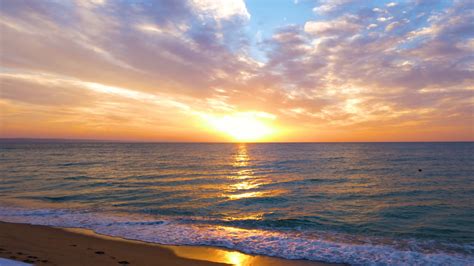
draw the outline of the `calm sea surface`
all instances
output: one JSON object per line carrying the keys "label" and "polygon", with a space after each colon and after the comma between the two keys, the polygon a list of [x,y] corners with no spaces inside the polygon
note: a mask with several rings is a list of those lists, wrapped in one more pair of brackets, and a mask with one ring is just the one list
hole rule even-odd
{"label": "calm sea surface", "polygon": [[25,144],[3,143],[0,147],[0,220],[92,229],[99,233],[166,244],[210,245],[227,247],[249,253],[270,255],[293,259],[304,259],[355,264],[443,264],[474,265],[474,143],[412,143],[274,144],[192,144],[52,143]]}

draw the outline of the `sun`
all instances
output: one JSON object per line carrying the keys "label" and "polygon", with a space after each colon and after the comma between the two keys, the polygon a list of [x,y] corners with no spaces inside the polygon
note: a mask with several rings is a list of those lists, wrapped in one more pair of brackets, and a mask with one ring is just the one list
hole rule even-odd
{"label": "sun", "polygon": [[236,113],[230,115],[226,115],[218,117],[214,116],[207,116],[206,119],[213,128],[230,136],[233,140],[241,142],[249,142],[260,141],[274,133],[275,129],[269,124],[270,121],[275,119],[274,116],[264,113],[246,112]]}

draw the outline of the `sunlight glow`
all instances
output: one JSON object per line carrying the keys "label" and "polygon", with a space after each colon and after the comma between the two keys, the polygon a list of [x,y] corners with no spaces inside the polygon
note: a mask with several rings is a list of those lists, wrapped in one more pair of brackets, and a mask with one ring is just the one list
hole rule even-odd
{"label": "sunlight glow", "polygon": [[219,131],[231,136],[235,141],[246,142],[259,141],[266,137],[270,136],[271,134],[275,133],[275,129],[270,126],[268,122],[270,120],[274,120],[275,116],[266,113],[244,112],[219,117],[206,115],[205,118],[209,123],[213,127]]}
{"label": "sunlight glow", "polygon": [[233,265],[237,266],[241,266],[245,265],[245,263],[249,256],[246,255],[238,252],[228,252],[226,255],[227,262]]}

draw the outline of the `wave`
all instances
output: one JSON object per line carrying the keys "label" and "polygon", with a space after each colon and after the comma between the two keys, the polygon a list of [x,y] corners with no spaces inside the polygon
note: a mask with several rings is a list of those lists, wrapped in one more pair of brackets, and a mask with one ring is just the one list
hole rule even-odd
{"label": "wave", "polygon": [[[359,265],[385,265],[389,264],[422,265],[474,265],[474,243],[466,244],[452,244],[443,245],[437,241],[407,240],[400,240],[359,237],[324,231],[284,230],[279,230],[267,228],[241,228],[217,221],[213,221],[202,218],[173,219],[148,216],[123,215],[115,213],[108,213],[92,210],[40,209],[30,209],[14,207],[0,207],[0,220],[8,222],[26,223],[42,225],[64,227],[87,228],[101,234],[162,244],[218,246],[237,250],[247,253],[281,257],[288,259],[302,259]],[[292,221],[281,221],[287,223]]]}
{"label": "wave", "polygon": [[103,162],[71,162],[67,163],[62,163],[57,166],[59,166],[63,167],[76,166],[85,166],[94,165],[103,164]]}
{"label": "wave", "polygon": [[84,175],[78,175],[76,176],[70,176],[64,177],[64,180],[87,180],[94,179],[96,178]]}

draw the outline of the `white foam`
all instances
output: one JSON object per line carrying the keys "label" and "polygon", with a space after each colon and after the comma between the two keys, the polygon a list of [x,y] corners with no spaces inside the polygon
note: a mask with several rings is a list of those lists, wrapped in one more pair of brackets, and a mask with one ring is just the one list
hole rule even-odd
{"label": "white foam", "polygon": [[[239,250],[246,253],[283,257],[289,259],[304,259],[340,263],[371,265],[403,264],[410,265],[474,265],[474,255],[448,253],[438,250],[432,250],[424,252],[397,248],[393,245],[383,244],[357,243],[333,241],[312,235],[310,237],[303,232],[287,232],[255,229],[255,230],[237,228],[226,226],[158,220],[152,217],[134,217],[108,214],[86,211],[48,210],[32,210],[16,208],[0,208],[0,220],[11,222],[30,223],[35,224],[66,227],[78,227],[91,229],[101,234],[164,244],[187,245],[200,245],[219,246]],[[469,254],[472,254],[472,246],[470,246]]]}

